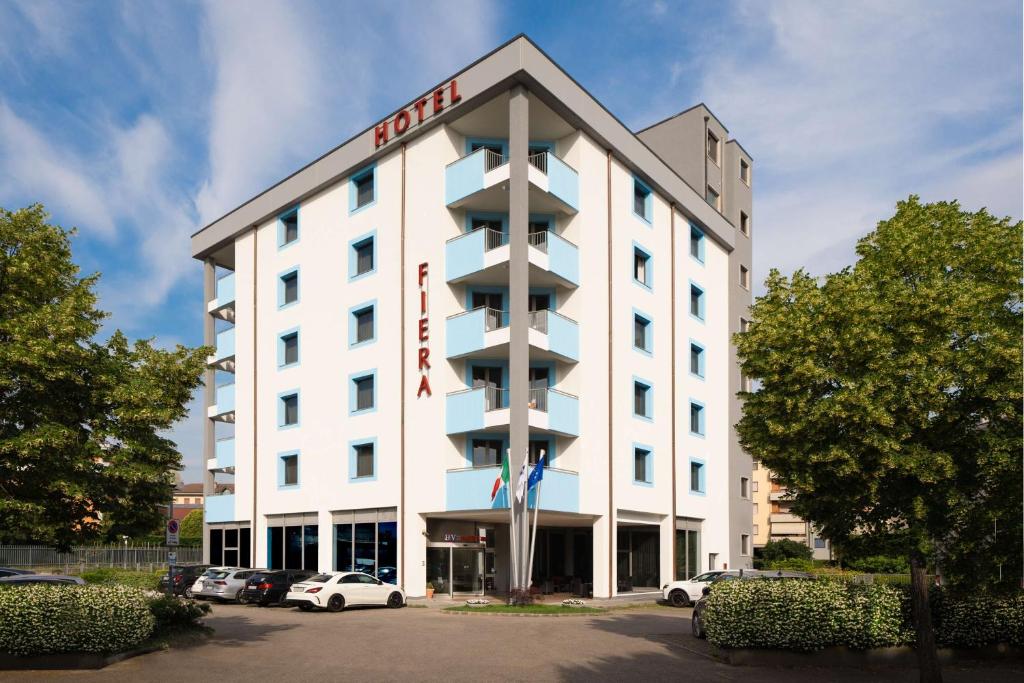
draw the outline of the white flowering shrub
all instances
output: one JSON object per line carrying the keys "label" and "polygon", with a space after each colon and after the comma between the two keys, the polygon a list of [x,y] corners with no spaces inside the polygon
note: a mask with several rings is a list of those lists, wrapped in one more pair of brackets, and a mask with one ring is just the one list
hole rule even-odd
{"label": "white flowering shrub", "polygon": [[998,643],[1007,643],[1019,646],[1024,645],[1024,593],[1006,597],[983,595],[969,595],[956,599],[944,592],[933,591],[930,596],[935,616],[936,640],[941,647],[969,648]]}
{"label": "white flowering shrub", "polygon": [[38,585],[0,588],[0,652],[23,656],[71,652],[112,653],[126,650],[149,638],[153,631],[155,620],[143,590],[124,586]]}
{"label": "white flowering shrub", "polygon": [[585,603],[582,599],[569,598],[561,601],[561,606],[566,607],[585,607]]}

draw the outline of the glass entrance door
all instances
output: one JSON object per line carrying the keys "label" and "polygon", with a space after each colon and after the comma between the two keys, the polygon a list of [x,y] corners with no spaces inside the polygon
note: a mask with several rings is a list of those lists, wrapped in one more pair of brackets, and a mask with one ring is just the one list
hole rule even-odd
{"label": "glass entrance door", "polygon": [[446,547],[427,547],[427,581],[433,585],[434,590],[438,593],[451,593],[451,577],[450,548]]}
{"label": "glass entrance door", "polygon": [[484,565],[484,548],[452,548],[452,593],[466,593],[479,594],[483,593]]}

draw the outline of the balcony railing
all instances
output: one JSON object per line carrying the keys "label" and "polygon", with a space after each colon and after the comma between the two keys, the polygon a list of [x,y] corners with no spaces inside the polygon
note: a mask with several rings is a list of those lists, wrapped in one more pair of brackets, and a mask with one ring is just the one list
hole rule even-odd
{"label": "balcony railing", "polygon": [[542,153],[530,154],[528,157],[528,163],[538,169],[546,175],[548,167],[548,152],[540,152]]}
{"label": "balcony railing", "polygon": [[528,163],[547,177],[546,191],[576,212],[579,208],[579,181],[578,172],[551,152],[542,152],[528,155]]}
{"label": "balcony railing", "polygon": [[529,311],[528,322],[530,328],[548,337],[546,341],[547,350],[575,361],[579,359],[579,337],[578,324],[573,320],[555,311],[549,310]]}
{"label": "balcony railing", "polygon": [[473,274],[507,260],[508,252],[495,251],[508,244],[509,234],[490,228],[479,228],[462,234],[448,240],[445,245],[445,270],[446,280],[450,282]]}
{"label": "balcony railing", "polygon": [[546,254],[548,250],[548,230],[543,230],[545,231],[531,232],[528,236],[528,244],[540,250]]}
{"label": "balcony railing", "polygon": [[552,273],[568,283],[575,285],[579,282],[578,248],[575,244],[554,232],[547,230],[528,234],[528,245],[540,253],[531,252],[531,260],[536,266]]}
{"label": "balcony railing", "polygon": [[473,153],[478,153],[483,150],[484,156],[484,164],[485,172],[493,170],[503,165],[509,161],[508,157],[501,154],[490,149],[486,149],[486,148]]}
{"label": "balcony railing", "polygon": [[489,149],[481,148],[462,157],[447,165],[445,169],[445,202],[450,206],[494,185],[507,177],[507,171],[487,176],[508,163],[508,157]]}

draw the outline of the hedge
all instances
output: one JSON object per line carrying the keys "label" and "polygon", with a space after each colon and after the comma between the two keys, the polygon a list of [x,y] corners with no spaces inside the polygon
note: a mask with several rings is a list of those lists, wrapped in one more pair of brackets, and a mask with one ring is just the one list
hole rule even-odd
{"label": "hedge", "polygon": [[151,594],[149,600],[149,607],[155,619],[154,635],[163,635],[173,632],[199,627],[198,620],[211,611],[210,605],[181,597],[169,596],[165,594]]}
{"label": "hedge", "polygon": [[41,655],[67,652],[112,653],[127,650],[146,640],[153,632],[155,621],[146,596],[141,590],[122,586],[39,585],[3,588],[0,592],[0,651],[16,655]]}
{"label": "hedge", "polygon": [[161,576],[166,573],[166,568],[149,572],[115,568],[101,568],[83,572],[80,577],[89,584],[106,585],[123,585],[150,590],[159,589]]}
{"label": "hedge", "polygon": [[[910,598],[908,589],[883,584],[861,585],[835,581],[782,580],[745,580],[715,583],[707,599],[704,624],[710,643],[725,648],[767,648],[802,651],[811,651],[833,646],[845,646],[859,650],[881,647],[913,644],[915,639],[910,610]],[[954,597],[942,589],[934,589],[931,598],[934,623],[938,645],[945,647],[969,648],[996,643],[1024,645],[1024,593],[1005,598],[968,594]]]}

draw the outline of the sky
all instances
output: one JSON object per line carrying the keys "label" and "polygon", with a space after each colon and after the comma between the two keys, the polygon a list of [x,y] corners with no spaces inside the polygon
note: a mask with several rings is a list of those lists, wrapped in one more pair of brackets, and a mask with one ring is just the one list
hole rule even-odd
{"label": "sky", "polygon": [[[1019,0],[956,2],[937,0],[728,2],[647,0],[500,2],[449,0],[383,3],[250,0],[201,2],[0,0],[0,206],[11,210],[41,201],[59,225],[78,228],[73,252],[84,273],[100,272],[100,306],[111,313],[108,329],[120,328],[132,338],[153,338],[162,346],[202,343],[201,267],[189,255],[189,235],[519,33],[525,33],[630,128],[637,130],[703,101],[753,157],[753,281],[760,282],[771,268],[824,274],[853,263],[855,242],[911,193],[928,201],[958,199],[964,207],[1020,219],[1022,208],[1022,10]],[[196,396],[189,416],[170,433],[184,455],[186,482],[201,479],[201,408]]]}

